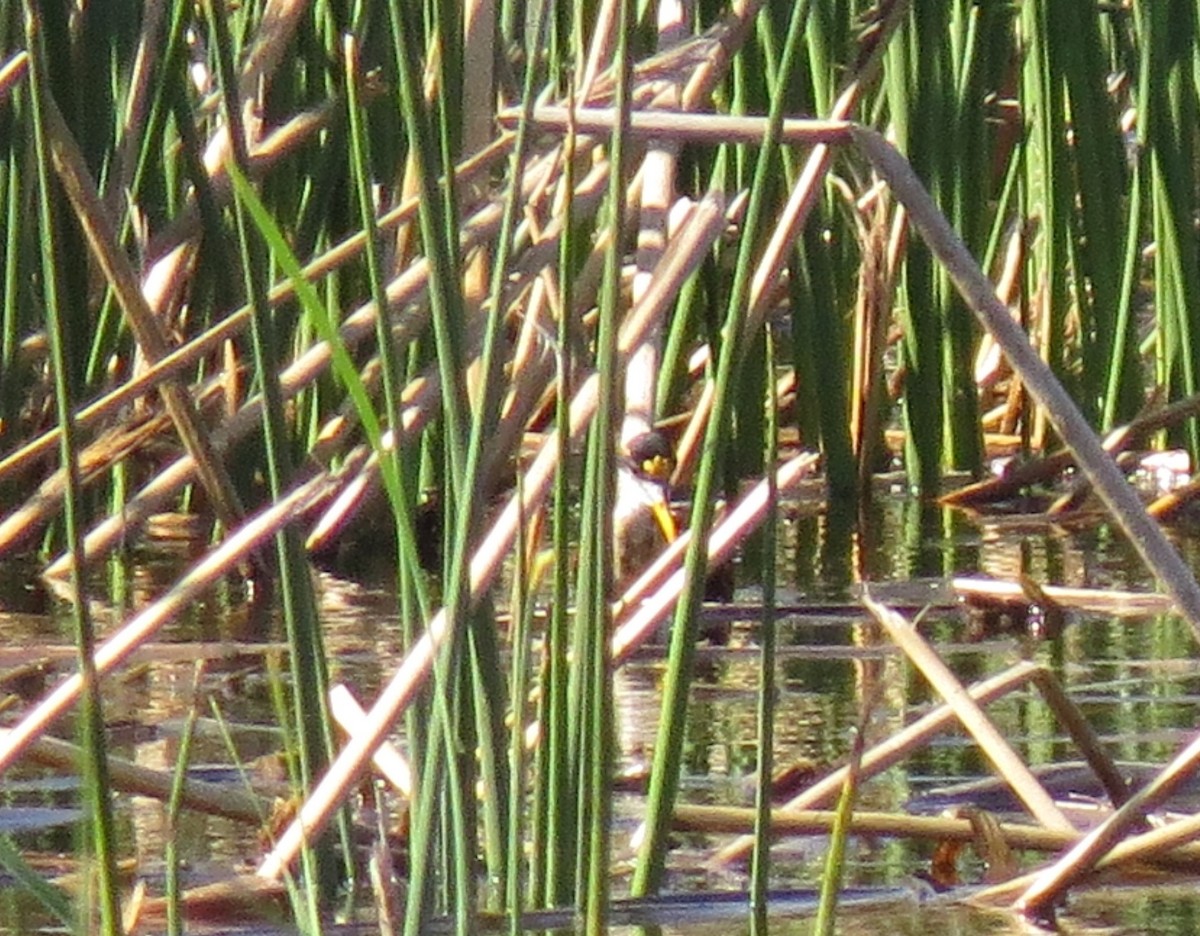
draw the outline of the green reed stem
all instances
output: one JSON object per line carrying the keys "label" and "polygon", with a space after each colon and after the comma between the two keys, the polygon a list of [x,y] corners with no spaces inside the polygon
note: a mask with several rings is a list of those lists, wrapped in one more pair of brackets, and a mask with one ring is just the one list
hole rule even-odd
{"label": "green reed stem", "polygon": [[77,456],[72,388],[68,367],[68,351],[72,338],[67,332],[68,322],[58,284],[60,257],[55,224],[50,150],[44,123],[44,97],[50,93],[44,67],[40,17],[31,0],[25,0],[25,40],[30,59],[29,72],[30,112],[36,168],[38,225],[40,229],[41,271],[46,331],[50,345],[57,419],[60,430],[60,459],[65,473],[64,528],[71,562],[72,609],[83,689],[80,727],[83,752],[81,771],[89,814],[91,842],[96,858],[96,894],[99,906],[100,932],[113,936],[122,932],[111,787],[108,774],[106,735],[100,687],[94,663],[95,638],[88,609],[83,544],[83,522],[80,499],[82,487]]}
{"label": "green reed stem", "polygon": [[[277,534],[276,547],[282,615],[288,641],[301,789],[307,794],[333,755],[335,742],[327,705],[328,675],[322,632],[303,547],[297,529],[289,527]],[[245,291],[251,302],[251,342],[255,367],[264,398],[263,425],[268,485],[273,500],[281,499],[294,473],[289,452],[289,436],[277,374],[279,339],[262,272],[267,269],[262,251],[250,235],[245,201],[235,200],[234,213]],[[205,6],[216,51],[234,157],[230,163],[230,175],[246,167],[248,159],[237,93],[237,74],[233,65],[233,46],[222,6],[209,1]],[[307,846],[301,851],[307,886],[304,890],[310,927],[319,932],[322,903],[332,898],[339,876],[331,841],[326,837],[315,849]]]}
{"label": "green reed stem", "polygon": [[[457,231],[454,225],[454,180],[449,161],[451,113],[440,109],[440,134],[447,174],[445,191],[437,192],[438,160],[422,95],[413,11],[404,3],[390,6],[395,55],[400,77],[400,102],[422,196],[419,217],[423,246],[430,265],[429,293],[442,389],[444,427],[443,440],[447,450],[451,495],[446,504],[447,529],[452,529],[452,547],[448,556],[444,601],[451,634],[442,655],[455,660],[466,615],[466,578],[469,540],[478,523],[480,492],[479,470],[484,434],[492,426],[499,397],[495,383],[499,365],[495,355],[502,311],[497,307],[490,308],[483,341],[483,379],[469,434],[466,430],[467,395],[464,384],[463,335],[464,309],[457,276]],[[473,911],[468,898],[472,881],[470,866],[474,850],[466,845],[471,837],[467,828],[458,828],[455,838],[460,847],[454,862],[458,899],[455,912],[458,926],[467,928]],[[415,926],[420,914],[410,913],[406,925]],[[443,44],[449,41],[444,33],[438,36]]]}
{"label": "green reed stem", "polygon": [[440,811],[435,808],[441,784],[440,779],[445,770],[444,758],[447,746],[443,735],[447,722],[439,713],[432,721],[428,735],[411,813],[413,818],[410,833],[410,853],[412,857],[409,870],[405,925],[405,933],[419,933],[423,918],[428,915],[434,896],[435,879],[431,869],[435,843],[435,823]]}
{"label": "green reed stem", "polygon": [[[1195,95],[1191,46],[1177,40],[1178,23],[1167,5],[1152,5],[1138,10],[1143,62],[1139,82],[1145,93],[1138,99],[1147,109],[1138,115],[1149,157],[1150,206],[1156,249],[1154,263],[1159,340],[1160,379],[1172,395],[1191,396],[1200,382],[1200,342],[1195,334],[1194,312],[1200,305],[1200,262],[1196,258],[1197,240],[1191,208],[1196,187],[1194,128],[1199,119]],[[1184,431],[1193,459],[1200,455],[1200,428],[1191,420]]]}
{"label": "green reed stem", "polygon": [[[462,504],[471,480],[466,470],[467,396],[464,381],[463,325],[465,317],[457,274],[457,232],[447,230],[448,216],[444,199],[452,197],[454,182],[450,164],[446,166],[445,194],[438,189],[439,159],[434,140],[441,139],[431,125],[422,94],[422,70],[418,55],[419,30],[414,21],[415,11],[410,4],[390,4],[389,8],[396,65],[399,73],[400,106],[420,188],[419,226],[423,248],[429,263],[428,295],[432,314],[441,388],[451,492],[455,504]],[[461,593],[460,575],[450,577],[446,604],[449,612],[457,611]],[[464,523],[469,521],[469,511],[459,513]]]}
{"label": "green reed stem", "polygon": [[581,685],[584,690],[579,724],[584,734],[580,748],[579,821],[580,830],[577,904],[582,910],[584,933],[594,936],[606,931],[609,907],[612,798],[611,788],[615,757],[611,645],[612,615],[610,601],[613,578],[613,512],[617,466],[614,445],[619,417],[621,380],[617,352],[625,212],[632,68],[628,37],[632,17],[631,0],[618,0],[613,67],[616,77],[614,106],[620,115],[612,134],[609,154],[610,170],[607,213],[612,234],[606,253],[601,286],[596,358],[599,383],[597,408],[589,436],[584,519],[580,557],[580,582],[576,628],[584,634]]}
{"label": "green reed stem", "polygon": [[[521,930],[520,917],[525,904],[524,875],[525,786],[526,776],[525,731],[528,708],[526,701],[530,685],[529,676],[534,605],[529,592],[538,585],[531,575],[536,559],[530,560],[526,518],[522,512],[518,524],[515,544],[516,570],[511,607],[511,647],[512,659],[509,692],[512,708],[512,725],[509,737],[509,786],[506,807],[508,812],[503,901],[509,917],[510,936],[518,936]],[[523,503],[524,493],[523,476],[518,473],[516,495],[519,503]]]}
{"label": "green reed stem", "polygon": [[[1129,329],[1132,323],[1121,315],[1128,224],[1138,230],[1137,214],[1125,216],[1119,193],[1130,192],[1121,127],[1114,102],[1105,85],[1109,59],[1101,31],[1102,13],[1097,6],[1053,3],[1048,9],[1052,34],[1057,37],[1055,51],[1065,82],[1073,131],[1071,153],[1074,158],[1081,237],[1076,238],[1080,270],[1086,277],[1091,289],[1075,291],[1083,320],[1081,342],[1084,398],[1097,400],[1094,411],[1124,422],[1134,417],[1141,406],[1140,389],[1135,382],[1137,361]],[[1093,412],[1091,403],[1084,412]]]}
{"label": "green reed stem", "polygon": [[[544,652],[541,721],[545,738],[539,748],[538,786],[535,791],[534,865],[531,874],[531,897],[536,906],[556,906],[568,901],[572,882],[569,872],[575,856],[576,827],[576,785],[570,759],[569,701],[570,593],[568,557],[571,551],[570,428],[569,410],[573,387],[572,366],[574,283],[578,245],[574,226],[575,136],[574,122],[569,122],[563,143],[562,208],[564,222],[559,247],[558,305],[560,310],[556,346],[556,398],[555,425],[558,453],[554,485],[552,527],[554,557],[553,601]],[[569,114],[574,112],[574,94],[569,90]]]}
{"label": "green reed stem", "polygon": [[11,138],[5,142],[4,165],[0,170],[0,184],[4,214],[4,273],[0,327],[0,419],[6,426],[14,423],[20,410],[22,388],[16,365],[21,329],[21,307],[19,290],[22,248],[25,239],[20,228],[21,207],[23,199],[22,184],[22,161],[18,156],[24,144],[24,135],[13,122]]}
{"label": "green reed stem", "polygon": [[[468,453],[469,478],[474,479],[481,457],[484,439],[494,431],[499,416],[502,352],[502,329],[505,285],[509,276],[514,234],[522,209],[524,166],[529,148],[529,123],[535,99],[537,69],[535,64],[545,17],[545,2],[536,2],[529,8],[535,28],[531,31],[522,95],[522,110],[510,159],[509,184],[492,264],[482,355],[481,377],[483,390],[476,402]],[[503,667],[498,646],[490,632],[494,622],[488,622],[473,632],[478,667],[476,685],[480,689],[491,687],[492,693],[475,701],[481,716],[479,730],[482,738],[495,740],[495,746],[485,743],[485,781],[494,794],[484,799],[486,852],[491,879],[498,881],[501,894],[511,889],[503,883],[508,865],[503,859],[503,841],[510,838],[506,825],[518,821],[516,813],[505,817],[501,810],[508,798],[505,792],[513,779],[504,773],[505,763],[497,754],[503,727],[502,681],[497,676]],[[522,737],[523,725],[519,720],[514,726],[515,737]],[[455,548],[466,546],[456,541]]]}
{"label": "green reed stem", "polygon": [[195,726],[198,716],[198,705],[201,678],[205,668],[202,662],[196,666],[192,687],[192,702],[188,709],[181,731],[172,784],[167,804],[166,817],[168,831],[164,853],[164,895],[166,906],[166,923],[169,936],[182,936],[184,929],[181,901],[182,897],[179,850],[180,843],[179,822],[182,809],[182,801],[190,758]]}
{"label": "green reed stem", "polygon": [[[335,372],[346,387],[375,451],[382,451],[382,429],[367,391],[334,326],[329,310],[323,305],[314,288],[304,277],[300,266],[279,229],[243,175],[231,166],[230,171],[239,200],[245,204],[273,251],[273,257],[291,281],[309,319],[321,338],[329,344]],[[429,906],[423,902],[433,894],[433,883],[427,875],[427,862],[432,859],[432,823],[436,813],[434,793],[441,788],[441,771],[449,770],[452,803],[458,805],[449,812],[457,824],[457,838],[460,842],[468,839],[463,812],[458,760],[451,758],[449,764],[439,756],[429,756],[422,783],[431,782],[427,799],[424,788],[419,793],[414,818],[412,880],[421,884],[413,887],[406,926],[418,927]],[[381,459],[384,481],[393,505],[402,555],[413,571],[411,576],[423,617],[427,620],[429,604],[417,560],[417,547],[411,516],[404,506],[408,501],[402,471],[387,469],[388,459]],[[435,691],[436,711],[428,756],[437,745],[453,744],[454,732],[446,691]],[[458,907],[460,913],[470,913],[466,896],[472,888],[461,884],[470,878],[467,856],[471,849],[464,844],[457,852],[458,877],[464,902]],[[435,679],[438,687],[448,687],[451,658],[443,653],[435,663]],[[421,811],[427,804],[432,813],[422,818]]]}
{"label": "green reed stem", "polygon": [[[713,514],[717,461],[723,449],[741,333],[747,308],[754,253],[766,208],[765,201],[769,174],[776,157],[785,99],[783,80],[772,89],[768,128],[758,157],[717,360],[714,401],[706,432],[702,462],[698,473],[690,524],[692,535],[686,558],[687,586],[681,596],[673,622],[669,661],[663,695],[662,716],[657,737],[646,816],[647,837],[639,854],[631,891],[639,897],[658,890],[664,874],[668,833],[680,775],[689,690],[703,594],[707,534]],[[781,61],[781,76],[791,76],[811,3],[801,2],[793,9]]]}
{"label": "green reed stem", "polygon": [[[1066,109],[1060,75],[1055,72],[1055,38],[1047,20],[1050,4],[1045,0],[1022,4],[1019,20],[1022,40],[1028,50],[1022,70],[1023,94],[1031,115],[1025,151],[1026,171],[1024,176],[1025,216],[1039,220],[1039,232],[1029,252],[1028,274],[1029,294],[1041,296],[1045,317],[1038,330],[1044,337],[1044,357],[1068,390],[1076,384],[1066,367],[1066,315],[1069,304],[1067,276],[1070,265],[1071,218],[1075,195],[1068,181]],[[1093,401],[1084,400],[1085,414],[1093,415]]]}
{"label": "green reed stem", "polygon": [[[401,463],[400,424],[402,367],[391,336],[386,289],[379,250],[379,236],[371,194],[371,151],[359,86],[362,79],[359,66],[357,42],[347,36],[344,47],[351,166],[356,191],[359,221],[365,234],[364,251],[371,296],[379,312],[376,318],[377,349],[382,363],[383,400],[388,423],[392,426],[392,445],[384,445],[381,423],[359,375],[343,346],[335,358],[335,367],[348,389],[352,383],[356,391],[352,396],[370,443],[379,460],[381,476],[393,515],[397,541],[399,578],[412,590],[421,619],[428,620],[433,610],[419,558],[412,515],[415,500]],[[300,273],[299,263],[292,264],[289,256],[288,274],[296,285],[307,313],[323,339],[336,339],[338,333],[331,316]]]}
{"label": "green reed stem", "polygon": [[778,408],[774,390],[775,366],[775,342],[769,325],[764,334],[767,383],[764,414],[766,427],[764,456],[768,495],[768,509],[762,532],[762,565],[761,569],[762,609],[760,628],[760,682],[757,715],[758,753],[758,780],[755,792],[755,816],[754,845],[752,853],[750,891],[752,936],[767,936],[767,897],[770,873],[772,786],[774,767],[774,709],[776,702],[776,577],[778,538],[778,512],[776,482],[776,467],[778,460]]}
{"label": "green reed stem", "polygon": [[[952,150],[943,146],[935,161],[939,189],[944,190],[957,231],[974,251],[982,248],[988,227],[986,212],[991,198],[980,197],[980,189],[991,192],[990,168],[984,147],[985,120],[984,103],[988,89],[986,68],[988,47],[981,44],[978,27],[981,14],[970,3],[951,4],[947,18],[937,24],[945,32],[922,38],[939,42],[944,52],[939,57],[942,86],[943,113],[952,131]],[[973,370],[973,354],[976,343],[976,323],[970,311],[954,290],[947,274],[939,268],[936,283],[942,325],[943,391],[949,466],[978,476],[983,466],[983,441],[979,418],[978,393]]]}
{"label": "green reed stem", "polygon": [[[400,611],[406,620],[428,621],[432,614],[431,601],[419,557],[412,512],[415,502],[401,455],[403,447],[399,442],[401,405],[400,398],[401,361],[397,359],[390,330],[389,308],[378,249],[378,233],[370,191],[371,149],[359,87],[362,78],[358,63],[357,44],[350,36],[344,40],[352,169],[355,180],[360,221],[367,236],[365,241],[367,268],[372,298],[380,312],[376,319],[377,339],[382,365],[385,410],[393,430],[392,445],[384,446],[373,406],[366,404],[370,411],[368,436],[379,459],[381,473],[392,511],[398,551],[398,578],[401,592]],[[409,733],[409,751],[414,764],[424,764],[426,751],[425,724],[420,722],[413,709],[407,722]],[[346,357],[347,374],[361,387],[360,377]],[[428,856],[431,852],[427,831],[421,841],[421,855]],[[441,775],[436,769],[430,780],[435,791],[441,784]],[[438,665],[435,676],[439,681],[445,678],[444,667]],[[424,856],[419,862],[419,875],[424,875],[427,867]],[[336,334],[332,321],[326,320],[325,331]],[[439,707],[443,721],[447,716],[444,702]],[[434,758],[435,766],[445,765],[445,759]],[[418,888],[413,893],[433,893],[425,888]],[[438,698],[444,700],[444,694],[439,691]]]}
{"label": "green reed stem", "polygon": [[[911,243],[897,290],[904,336],[900,347],[905,376],[905,390],[902,401],[905,431],[905,464],[910,488],[929,492],[935,490],[940,478],[944,435],[943,368],[939,306],[935,299],[935,273],[929,253],[921,243]],[[930,160],[936,153],[936,137],[928,139],[929,126],[937,126],[940,136],[942,115],[934,93],[938,74],[934,69],[945,37],[928,27],[918,30],[919,14],[910,11],[910,29],[900,30],[888,47],[886,78],[888,100],[899,144],[920,174],[927,179],[932,170]],[[922,9],[933,9],[936,4],[921,4]]]}
{"label": "green reed stem", "polygon": [[846,778],[838,804],[821,882],[819,905],[813,929],[818,936],[831,936],[835,931],[836,906],[845,869],[846,844],[851,826],[864,745],[866,718],[855,733]]}
{"label": "green reed stem", "polygon": [[1108,361],[1108,382],[1105,390],[1101,429],[1109,431],[1121,420],[1122,387],[1131,386],[1140,391],[1140,381],[1135,380],[1138,349],[1134,328],[1133,304],[1139,271],[1141,252],[1141,221],[1143,180],[1141,160],[1133,168],[1129,191],[1129,199],[1125,230],[1125,240],[1119,298],[1114,324],[1114,339]]}
{"label": "green reed stem", "polygon": [[505,718],[507,708],[505,666],[497,634],[499,629],[493,604],[486,600],[481,608],[472,611],[469,631],[472,669],[472,682],[479,768],[479,784],[489,793],[477,801],[482,811],[485,865],[490,883],[491,909],[498,909],[494,900],[502,900],[507,891],[507,844],[510,840],[508,807],[510,800],[510,786],[513,782],[508,769]]}

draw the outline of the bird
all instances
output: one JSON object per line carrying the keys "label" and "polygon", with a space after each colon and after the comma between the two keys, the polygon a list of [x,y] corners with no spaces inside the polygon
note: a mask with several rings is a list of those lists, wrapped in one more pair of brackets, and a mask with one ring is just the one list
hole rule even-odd
{"label": "bird", "polygon": [[661,432],[651,430],[629,440],[619,465],[614,510],[614,544],[615,580],[619,589],[628,586],[665,547],[677,537],[677,530],[670,506],[669,480],[675,466],[675,458],[669,442]]}

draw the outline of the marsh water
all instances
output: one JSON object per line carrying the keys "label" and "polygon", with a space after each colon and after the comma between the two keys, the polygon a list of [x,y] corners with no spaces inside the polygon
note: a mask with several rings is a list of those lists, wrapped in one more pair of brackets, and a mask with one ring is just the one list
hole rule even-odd
{"label": "marsh water", "polygon": [[[774,557],[779,576],[775,767],[818,773],[843,761],[864,711],[867,743],[891,735],[937,702],[929,688],[855,607],[865,581],[874,597],[912,616],[965,684],[995,673],[1024,657],[1042,662],[1055,671],[1118,760],[1161,764],[1195,733],[1200,674],[1193,632],[1173,614],[1122,618],[1070,613],[1062,632],[1043,638],[1024,629],[990,632],[956,602],[950,584],[955,575],[1027,576],[1038,583],[1141,590],[1153,588],[1133,550],[1100,522],[1065,528],[1007,518],[977,519],[927,506],[884,489],[862,516],[831,513],[814,497],[781,506],[780,541]],[[241,763],[268,785],[282,740],[273,728],[282,655],[274,622],[251,619],[236,587],[197,605],[160,638],[159,646],[106,684],[105,700],[115,753],[147,766],[172,770],[183,723],[195,697],[197,657],[207,658],[192,763],[223,769],[234,783]],[[749,805],[757,755],[756,718],[761,620],[759,546],[750,544],[736,566],[734,601],[707,611],[722,640],[700,646],[690,712],[683,800],[696,803]],[[842,932],[1025,932],[1015,918],[944,903],[925,883],[933,849],[930,845],[867,838],[854,840],[845,884],[903,896],[883,909],[844,912]],[[390,578],[382,568],[354,579],[314,569],[334,679],[349,685],[365,705],[402,656]],[[70,667],[71,626],[61,606],[39,589],[33,566],[8,563],[0,583],[0,674],[6,694],[35,699]],[[1200,899],[1191,886],[1163,881],[1150,886],[1080,892],[1061,920],[1072,933],[1195,933]],[[26,855],[65,871],[78,834],[77,784],[42,769],[22,766],[4,777],[2,811],[35,827],[9,829]],[[897,811],[928,789],[987,775],[987,762],[964,732],[949,733],[863,787],[861,808]],[[622,773],[636,778],[648,763],[654,746],[666,652],[661,638],[638,653],[617,675]],[[99,626],[109,629],[166,587],[188,563],[193,547],[142,551],[97,577],[94,609]],[[189,884],[251,869],[262,850],[255,834],[230,821],[188,814],[176,833]],[[1004,736],[1033,765],[1077,759],[1081,756],[1036,691],[1025,688],[988,707]],[[709,857],[727,838],[687,833],[671,856],[670,891],[691,893],[746,890],[745,867],[714,868]],[[165,818],[158,801],[121,796],[118,811],[124,852],[153,887],[161,878]],[[807,837],[779,841],[773,852],[772,884],[783,891],[814,886],[820,879],[826,841]],[[614,874],[618,894],[625,888],[643,799],[633,788],[618,800]],[[26,933],[48,926],[14,884],[0,891],[0,933]],[[743,910],[716,924],[682,914],[669,929],[697,933],[748,929]],[[807,932],[808,913],[790,904],[773,917],[777,932]],[[959,861],[964,884],[980,879],[983,869],[968,851]],[[1178,546],[1194,562],[1200,541],[1182,530]]]}

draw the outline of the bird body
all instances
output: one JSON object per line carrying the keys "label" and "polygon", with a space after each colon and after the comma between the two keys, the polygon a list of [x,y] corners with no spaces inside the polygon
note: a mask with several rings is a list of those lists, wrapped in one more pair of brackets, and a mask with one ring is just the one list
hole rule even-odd
{"label": "bird body", "polygon": [[619,589],[623,589],[678,535],[671,512],[668,482],[674,466],[674,458],[668,443],[661,433],[649,432],[631,439],[618,472],[614,517],[614,532],[615,578]]}

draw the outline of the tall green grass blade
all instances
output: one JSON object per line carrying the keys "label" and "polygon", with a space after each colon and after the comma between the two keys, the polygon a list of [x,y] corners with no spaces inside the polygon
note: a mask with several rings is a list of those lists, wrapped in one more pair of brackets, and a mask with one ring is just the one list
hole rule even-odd
{"label": "tall green grass blade", "polygon": [[1118,193],[1133,192],[1125,162],[1124,141],[1116,105],[1105,84],[1108,63],[1101,28],[1102,12],[1097,8],[1071,4],[1052,4],[1049,9],[1051,31],[1059,38],[1055,50],[1065,81],[1073,133],[1072,137],[1079,202],[1079,269],[1091,288],[1076,291],[1080,308],[1084,398],[1097,400],[1084,411],[1102,413],[1106,427],[1132,419],[1142,406],[1137,378],[1136,342],[1132,338],[1130,317],[1119,314],[1127,293],[1123,292],[1128,224],[1138,230],[1137,214],[1126,216]]}
{"label": "tall green grass blade", "polygon": [[609,153],[610,171],[606,215],[611,234],[604,260],[596,340],[596,369],[599,380],[598,404],[589,435],[584,493],[585,509],[582,523],[576,628],[581,636],[579,662],[580,705],[576,708],[580,737],[578,767],[578,851],[576,900],[586,934],[598,934],[606,930],[609,908],[611,828],[611,783],[615,763],[611,642],[612,617],[610,599],[613,580],[613,511],[617,465],[614,447],[620,413],[617,337],[620,317],[626,173],[630,145],[628,127],[631,96],[632,60],[628,34],[633,17],[631,0],[618,0],[613,68],[616,75],[614,106],[619,116],[611,137]]}
{"label": "tall green grass blade", "polygon": [[26,861],[22,851],[9,835],[0,835],[0,868],[13,879],[17,887],[34,897],[38,904],[60,922],[66,930],[81,935],[95,931],[86,921],[81,921],[70,900],[64,892],[50,883]]}
{"label": "tall green grass blade", "polygon": [[[419,219],[423,246],[430,265],[429,292],[442,393],[443,437],[450,481],[445,513],[452,546],[447,555],[444,605],[452,632],[442,655],[448,660],[459,659],[457,649],[467,615],[465,604],[468,542],[478,523],[479,484],[478,472],[485,429],[492,424],[488,414],[496,399],[491,382],[497,366],[492,352],[500,323],[499,309],[491,309],[484,337],[484,382],[468,435],[466,390],[464,384],[464,308],[458,276],[456,215],[453,175],[449,169],[453,144],[450,126],[453,115],[441,108],[437,135],[442,147],[440,155],[434,148],[429,116],[422,98],[417,44],[418,34],[412,10],[400,3],[390,6],[393,44],[400,78],[400,103],[421,192]],[[453,862],[457,898],[455,913],[458,926],[467,928],[473,910],[469,898],[473,882],[471,832],[463,826],[461,809],[453,809],[456,824]],[[434,188],[440,162],[447,167],[447,181],[442,193]],[[458,42],[443,31],[437,35],[443,51],[455,58],[445,43]],[[405,925],[410,933],[418,923],[420,913],[410,912]]]}
{"label": "tall green grass blade", "polygon": [[774,391],[775,367],[775,342],[769,325],[765,331],[765,355],[768,391],[765,396],[765,460],[768,489],[768,513],[762,529],[762,565],[761,569],[762,611],[760,626],[760,679],[757,713],[757,783],[755,793],[755,823],[750,882],[751,930],[753,936],[765,936],[768,931],[768,895],[770,872],[772,785],[774,766],[774,711],[776,703],[776,579],[778,536],[778,509],[775,482],[775,467],[778,461],[778,410]]}
{"label": "tall green grass blade", "polygon": [[864,725],[860,725],[855,737],[850,757],[846,779],[837,807],[835,820],[826,857],[821,881],[820,896],[817,913],[813,928],[818,936],[831,936],[835,931],[835,918],[837,901],[845,871],[845,855],[857,792],[859,770],[864,749],[863,730]]}
{"label": "tall green grass blade", "polygon": [[198,699],[204,666],[198,663],[192,686],[193,700],[188,710],[182,727],[171,789],[166,811],[168,835],[164,850],[164,896],[166,904],[166,923],[169,936],[182,936],[184,929],[181,902],[182,898],[179,825],[184,788],[191,759],[191,752],[195,726],[198,716]]}
{"label": "tall green grass blade", "polygon": [[[713,513],[716,460],[723,448],[741,332],[748,302],[752,263],[764,214],[768,175],[776,159],[785,98],[781,81],[772,91],[768,128],[758,158],[723,329],[716,370],[714,403],[707,429],[690,522],[692,534],[685,565],[688,581],[673,620],[670,653],[646,816],[647,835],[639,856],[631,888],[636,896],[658,891],[663,877],[670,819],[678,789],[687,707],[698,622],[703,593],[707,533]],[[781,58],[780,77],[792,74],[810,5],[802,2],[794,7]]]}
{"label": "tall green grass blade", "polygon": [[[334,736],[327,704],[328,678],[322,632],[302,543],[295,528],[286,528],[275,538],[279,577],[278,586],[289,650],[300,784],[305,796],[328,764],[334,749]],[[254,362],[264,400],[264,441],[268,484],[273,500],[281,498],[292,481],[291,444],[278,381],[280,337],[267,297],[267,285],[260,271],[269,269],[259,243],[252,238],[244,200],[238,200],[233,207],[245,290],[251,301],[251,340]],[[248,157],[236,93],[237,81],[228,24],[218,4],[209,2],[206,9],[218,61],[234,155],[230,165],[245,167]],[[301,854],[305,872],[305,895],[309,926],[319,932],[322,906],[328,906],[338,886],[340,877],[331,837],[325,836],[312,848],[307,843]]]}
{"label": "tall green grass blade", "polygon": [[[112,936],[121,932],[121,916],[118,889],[116,845],[107,757],[106,732],[99,682],[94,661],[95,638],[86,595],[86,569],[83,558],[82,484],[80,475],[73,403],[74,392],[68,363],[72,324],[79,327],[78,315],[68,315],[64,304],[71,298],[59,290],[57,229],[50,149],[44,122],[50,83],[45,71],[40,14],[29,1],[24,6],[29,67],[30,113],[36,167],[38,222],[40,232],[42,284],[46,331],[50,345],[57,419],[60,430],[60,458],[66,481],[63,522],[66,542],[72,558],[70,580],[76,646],[83,685],[81,726],[83,761],[80,767],[90,820],[88,832],[96,863],[95,895],[98,902],[100,932]],[[45,898],[44,888],[36,891]]]}
{"label": "tall green grass blade", "polygon": [[[575,136],[573,125],[569,124],[563,145],[563,234],[559,246],[558,304],[560,311],[557,330],[555,386],[556,390],[555,426],[558,448],[552,508],[552,541],[555,558],[552,605],[544,651],[541,717],[544,739],[538,750],[539,765],[534,806],[535,825],[533,835],[535,863],[531,871],[531,899],[536,906],[557,906],[569,901],[573,882],[568,875],[574,860],[577,823],[575,777],[570,758],[569,687],[571,680],[567,654],[571,645],[570,585],[568,560],[572,541],[571,495],[568,468],[570,464],[570,430],[569,405],[574,384],[572,352],[575,332],[573,327],[574,283],[578,246],[574,226]],[[574,96],[568,98],[569,110],[574,112]]]}

